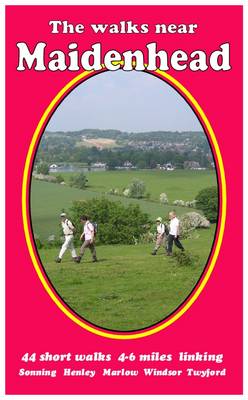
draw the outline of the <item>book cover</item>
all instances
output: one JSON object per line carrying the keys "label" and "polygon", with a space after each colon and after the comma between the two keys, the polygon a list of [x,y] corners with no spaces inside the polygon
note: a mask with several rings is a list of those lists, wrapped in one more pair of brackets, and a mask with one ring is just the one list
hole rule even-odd
{"label": "book cover", "polygon": [[6,394],[158,394],[242,394],[242,82],[242,6],[6,6],[6,305]]}

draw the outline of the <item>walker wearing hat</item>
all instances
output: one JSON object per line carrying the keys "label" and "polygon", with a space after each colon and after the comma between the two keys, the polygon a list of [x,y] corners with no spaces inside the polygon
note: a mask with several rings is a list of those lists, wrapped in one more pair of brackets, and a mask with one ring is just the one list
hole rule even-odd
{"label": "walker wearing hat", "polygon": [[75,262],[78,262],[78,258],[73,244],[75,228],[73,224],[67,217],[66,212],[65,214],[64,212],[60,214],[61,220],[61,225],[63,230],[64,236],[64,242],[61,248],[59,255],[56,259],[55,262],[60,263],[64,254],[67,249],[70,249],[72,257]]}
{"label": "walker wearing hat", "polygon": [[162,218],[160,217],[159,216],[156,220],[157,227],[156,242],[154,250],[152,251],[152,255],[156,255],[159,248],[163,245],[164,245],[165,239],[165,226],[162,222]]}

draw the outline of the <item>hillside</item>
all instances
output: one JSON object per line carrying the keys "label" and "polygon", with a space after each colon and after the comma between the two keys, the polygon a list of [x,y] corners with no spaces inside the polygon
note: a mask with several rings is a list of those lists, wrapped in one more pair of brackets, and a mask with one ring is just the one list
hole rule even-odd
{"label": "hillside", "polygon": [[156,168],[156,164],[162,164],[171,163],[177,168],[183,168],[186,161],[193,161],[198,163],[200,167],[211,168],[213,159],[210,147],[206,136],[204,132],[176,132],[167,131],[133,132],[124,132],[115,130],[84,129],[79,131],[57,132],[52,132],[46,131],[42,137],[36,158],[36,163],[43,161],[50,163],[83,163],[88,164],[99,162],[106,163],[110,169],[123,165],[127,160],[139,168]]}
{"label": "hillside", "polygon": [[44,140],[55,138],[63,140],[66,139],[70,139],[74,141],[81,141],[83,137],[83,139],[97,139],[101,138],[110,139],[123,144],[129,145],[140,142],[152,142],[169,143],[173,144],[178,143],[187,145],[191,147],[198,145],[203,145],[208,143],[205,133],[202,131],[187,131],[183,132],[173,131],[158,131],[136,132],[128,132],[110,129],[109,130],[91,129],[83,129],[78,131],[55,131],[57,132],[45,131],[43,138],[46,139]]}

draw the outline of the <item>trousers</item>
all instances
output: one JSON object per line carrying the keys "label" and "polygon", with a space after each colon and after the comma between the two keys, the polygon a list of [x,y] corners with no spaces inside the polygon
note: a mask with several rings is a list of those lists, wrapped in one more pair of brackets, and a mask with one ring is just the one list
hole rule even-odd
{"label": "trousers", "polygon": [[61,260],[64,254],[67,249],[70,249],[72,257],[77,257],[77,255],[74,246],[73,242],[74,236],[72,235],[66,235],[65,238],[65,240],[62,246],[59,255],[59,257]]}
{"label": "trousers", "polygon": [[157,251],[160,247],[160,246],[164,245],[165,241],[165,236],[163,235],[158,235],[156,239],[156,243],[155,246],[154,251]]}
{"label": "trousers", "polygon": [[172,253],[173,241],[177,247],[181,250],[184,251],[184,248],[179,240],[179,238],[174,236],[174,235],[169,234],[168,236],[167,247],[167,251],[170,255]]}
{"label": "trousers", "polygon": [[96,251],[94,243],[90,243],[92,242],[89,240],[85,240],[83,244],[80,249],[80,255],[83,256],[85,252],[86,248],[89,248],[91,252],[93,259],[96,259]]}

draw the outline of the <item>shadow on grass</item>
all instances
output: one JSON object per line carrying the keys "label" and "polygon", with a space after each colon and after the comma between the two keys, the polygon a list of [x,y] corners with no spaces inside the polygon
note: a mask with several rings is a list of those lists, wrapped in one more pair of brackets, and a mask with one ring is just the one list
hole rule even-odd
{"label": "shadow on grass", "polygon": [[98,258],[96,262],[94,262],[91,260],[86,260],[82,259],[80,263],[78,263],[78,265],[87,264],[93,264],[97,265],[98,264],[106,261],[110,261],[110,259],[104,258],[100,258],[100,259]]}

